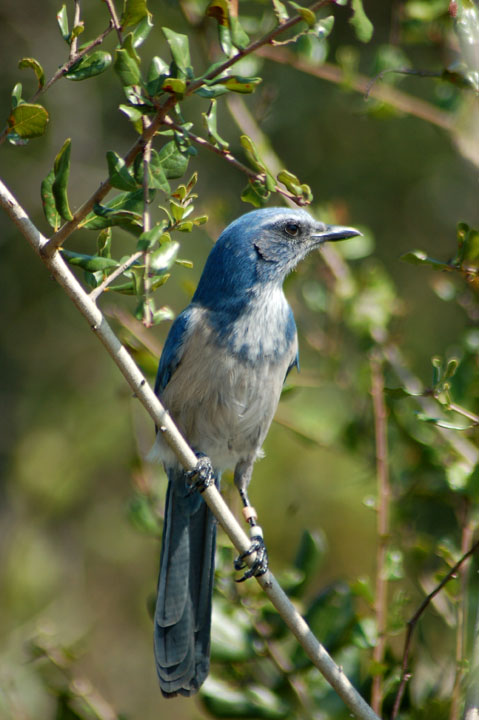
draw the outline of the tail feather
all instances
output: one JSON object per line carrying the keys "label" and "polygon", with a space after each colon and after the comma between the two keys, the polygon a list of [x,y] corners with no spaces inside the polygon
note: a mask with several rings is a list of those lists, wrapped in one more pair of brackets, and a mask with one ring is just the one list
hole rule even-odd
{"label": "tail feather", "polygon": [[196,493],[192,493],[184,473],[179,470],[170,470],[166,505],[155,620],[154,641],[156,661],[161,690],[167,696],[195,694],[206,677],[209,669],[211,614],[216,534],[216,524],[214,518],[202,498]]}

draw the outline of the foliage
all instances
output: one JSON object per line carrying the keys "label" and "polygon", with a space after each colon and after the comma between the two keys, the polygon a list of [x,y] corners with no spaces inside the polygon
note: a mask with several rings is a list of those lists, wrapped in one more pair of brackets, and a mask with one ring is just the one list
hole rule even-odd
{"label": "foliage", "polygon": [[[125,0],[120,17],[110,1],[101,11],[109,14],[107,29],[88,41],[94,21],[63,5],[56,18],[68,57],[49,81],[39,59],[22,57],[17,66],[35,80],[35,90],[30,98],[18,81],[14,86],[1,140],[26,153],[58,120],[47,104],[47,91],[57,83],[116,83],[125,97],[115,101],[135,140],[127,153],[104,147],[104,182],[76,209],[73,201],[74,140],[60,139],[44,172],[41,195],[45,218],[52,231],[50,242],[75,269],[97,302],[104,302],[105,293],[132,304],[108,309],[117,319],[122,339],[145,369],[153,373],[157,352],[143,330],[173,317],[171,307],[160,304],[165,283],[192,262],[179,257],[185,237],[207,222],[206,213],[196,210],[206,149],[223,162],[223,174],[247,176],[240,200],[256,207],[284,201],[305,207],[332,223],[350,212],[344,203],[314,205],[311,185],[301,180],[303,167],[284,168],[258,124],[245,122],[243,98],[261,92],[267,70],[259,62],[263,54],[300,72],[333,80],[350,106],[353,91],[368,91],[367,115],[386,124],[400,122],[405,111],[449,132],[460,153],[479,165],[473,127],[477,112],[478,72],[479,11],[476,0],[406,0],[394,20],[397,38],[385,44],[375,38],[375,17],[360,0],[313,3],[310,7],[277,0],[239,5],[232,0],[182,2],[157,33],[162,18],[143,0]],[[320,358],[321,370],[287,388],[277,418],[300,448],[328,446],[369,477],[378,475],[378,487],[364,502],[377,516],[376,574],[338,577],[325,586],[319,570],[330,552],[320,533],[305,531],[293,565],[279,578],[320,639],[378,713],[406,720],[460,716],[479,653],[475,632],[477,597],[477,556],[465,558],[477,531],[478,451],[479,231],[458,217],[452,200],[448,211],[458,228],[443,251],[410,249],[402,256],[409,276],[420,272],[455,316],[452,352],[441,357],[434,348],[430,376],[417,377],[416,364],[401,347],[401,328],[408,297],[399,292],[384,265],[373,254],[372,232],[324,254],[321,269],[306,267],[288,288],[300,311],[310,367]],[[200,694],[205,713],[217,717],[347,717],[347,711],[289,636],[254,583],[239,587],[231,578],[231,552],[219,547],[211,675]],[[30,629],[29,659],[40,680],[34,693],[54,697],[46,718],[119,718],[90,677],[87,681],[76,667],[87,631],[81,627],[82,643]],[[129,517],[136,534],[159,537],[162,515],[161,493],[138,456],[133,469],[135,491],[129,502]],[[0,698],[0,712],[17,719],[18,683],[33,681],[13,679],[13,687]],[[427,86],[427,100],[398,90],[396,86],[413,73]],[[48,509],[84,503],[79,489],[50,497]],[[357,41],[342,42],[336,26],[346,17]],[[426,47],[437,63],[433,72],[419,67]],[[442,64],[442,51],[455,43],[455,62]],[[358,68],[364,54],[374,76],[365,80]],[[359,530],[341,517],[341,532],[354,538]],[[302,143],[302,120],[297,120],[291,143]],[[411,629],[411,643],[404,645],[408,621],[422,607]],[[319,379],[326,401],[318,408],[315,394]],[[36,447],[42,459],[49,440],[41,436]],[[269,449],[272,466],[281,453],[280,446]],[[231,132],[227,110],[235,117],[238,133]],[[74,229],[74,249],[62,247]],[[98,431],[106,441],[107,416]],[[66,475],[74,463],[65,451]],[[153,55],[145,48],[155,36]]]}

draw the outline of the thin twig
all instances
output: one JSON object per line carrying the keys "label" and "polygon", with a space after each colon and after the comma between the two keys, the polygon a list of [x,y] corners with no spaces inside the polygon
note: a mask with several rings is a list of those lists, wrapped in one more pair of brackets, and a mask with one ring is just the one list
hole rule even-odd
{"label": "thin twig", "polygon": [[449,571],[431,593],[426,596],[414,614],[407,623],[407,631],[404,645],[401,670],[401,678],[397,694],[395,700],[391,720],[395,720],[398,715],[406,686],[411,676],[409,669],[409,659],[413,633],[418,622],[421,616],[433,599],[456,574],[466,560],[474,554],[479,548],[479,540],[477,540],[461,557],[453,567]]}
{"label": "thin twig", "polygon": [[[367,92],[371,81],[369,77],[359,74],[349,75],[340,68],[330,63],[324,63],[320,65],[313,64],[299,58],[290,51],[275,48],[261,47],[258,51],[259,55],[275,62],[287,65],[308,74],[333,83],[344,86],[363,94]],[[415,116],[448,131],[453,130],[454,120],[452,114],[439,110],[429,103],[387,85],[378,85],[370,90],[370,96],[386,103],[405,113]]]}
{"label": "thin twig", "polygon": [[94,48],[98,45],[100,45],[112,30],[114,25],[110,22],[108,26],[100,35],[79,51],[59,68],[50,79],[43,87],[38,89],[32,97],[30,102],[34,102],[38,97],[44,93],[57,81],[65,74],[78,62]]}
{"label": "thin twig", "polygon": [[380,714],[383,700],[383,687],[382,674],[379,669],[384,660],[386,644],[387,616],[387,578],[385,574],[386,557],[389,541],[389,509],[391,492],[389,478],[387,431],[387,414],[384,397],[384,381],[381,355],[377,352],[372,354],[370,358],[371,380],[371,392],[373,401],[376,455],[376,465],[378,496],[377,521],[377,532],[376,575],[375,609],[377,629],[377,641],[373,651],[373,660],[377,667],[372,681],[371,704],[376,713]]}
{"label": "thin twig", "polygon": [[[149,178],[151,155],[151,150],[152,138],[150,138],[143,150],[143,191],[144,195],[143,212],[143,231],[146,232],[150,230],[151,226],[151,218],[149,206]],[[150,259],[151,255],[148,249],[144,251],[143,295],[143,321],[146,327],[150,327],[153,323],[153,316],[150,304],[151,283],[150,274]],[[144,115],[142,119],[144,134],[150,125],[149,119]]]}
{"label": "thin twig", "polygon": [[[75,8],[74,12],[73,27],[74,28],[80,24],[81,14],[80,0],[74,0]],[[69,55],[70,59],[74,59],[76,63],[77,59],[78,35],[75,35],[71,42],[70,47],[70,51]]]}
{"label": "thin twig", "polygon": [[[59,253],[49,256],[41,251],[48,241],[38,230],[4,184],[0,180],[0,205],[43,261],[51,275],[56,279],[85,318],[120,370],[136,397],[143,405],[183,467],[188,470],[196,469],[197,458],[177,429],[167,410],[163,407],[130,355],[113,332],[103,315],[73,275]],[[358,720],[380,720],[376,714],[351,684],[341,668],[337,666],[283,591],[270,570],[256,579],[286,624],[301,645],[312,662],[320,671]],[[250,540],[231,512],[213,483],[201,495],[240,554],[246,552],[250,545]],[[252,555],[250,562],[255,561]]]}
{"label": "thin twig", "polygon": [[116,10],[114,3],[114,0],[103,0],[107,6],[111,16],[113,26],[117,32],[118,38],[120,45],[123,43],[123,39],[122,34],[121,27]]}
{"label": "thin twig", "polygon": [[142,256],[142,251],[137,251],[104,279],[102,283],[90,292],[89,296],[94,302],[101,295],[114,280],[122,274]]}

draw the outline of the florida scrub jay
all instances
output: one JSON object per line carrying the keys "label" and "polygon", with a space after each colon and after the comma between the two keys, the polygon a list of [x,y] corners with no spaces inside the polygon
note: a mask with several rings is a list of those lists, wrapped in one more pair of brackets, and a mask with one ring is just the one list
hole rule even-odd
{"label": "florida scrub jay", "polygon": [[[225,229],[211,251],[191,303],[177,318],[170,329],[160,360],[155,391],[196,453],[210,458],[217,485],[223,470],[234,467],[234,480],[246,509],[250,508],[247,490],[255,460],[261,455],[261,448],[276,410],[285,376],[298,362],[298,344],[294,316],[282,290],[283,279],[309,252],[326,241],[343,239],[360,234],[357,230],[318,222],[302,209],[269,208],[252,211],[238,218]],[[154,627],[155,655],[161,690],[165,696],[190,695],[196,692],[208,674],[216,525],[213,516],[199,493],[192,491],[189,477],[158,433],[153,454],[163,462],[169,479],[166,503]],[[247,575],[264,573],[267,561],[264,551]],[[254,527],[257,521],[251,509],[248,522]]]}

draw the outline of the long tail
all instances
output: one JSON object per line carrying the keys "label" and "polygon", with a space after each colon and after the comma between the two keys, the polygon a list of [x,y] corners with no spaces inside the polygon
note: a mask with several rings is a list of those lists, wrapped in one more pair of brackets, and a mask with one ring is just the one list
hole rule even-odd
{"label": "long tail", "polygon": [[210,634],[216,536],[216,523],[205,502],[197,492],[192,492],[183,472],[179,470],[168,470],[169,481],[166,502],[154,629],[154,643],[156,664],[162,693],[169,698],[178,694],[188,696],[197,692],[209,673]]}

